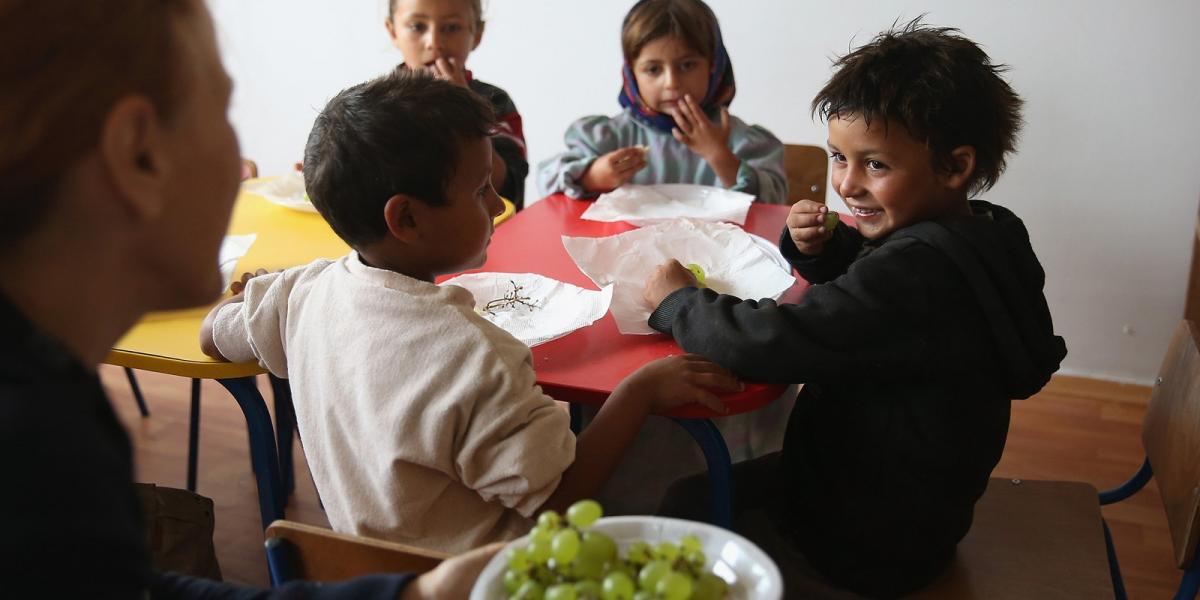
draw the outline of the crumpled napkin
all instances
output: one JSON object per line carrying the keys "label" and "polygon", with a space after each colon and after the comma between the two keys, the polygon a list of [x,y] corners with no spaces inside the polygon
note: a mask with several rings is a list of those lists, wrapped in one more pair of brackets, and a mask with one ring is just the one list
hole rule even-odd
{"label": "crumpled napkin", "polygon": [[258,195],[275,204],[296,210],[317,213],[316,209],[306,195],[302,173],[293,171],[282,176],[249,181],[241,185],[244,191]]}
{"label": "crumpled napkin", "polygon": [[562,237],[564,246],[581,271],[599,286],[615,285],[611,308],[619,330],[625,334],[654,334],[646,322],[653,309],[643,298],[645,282],[657,267],[672,257],[685,265],[698,264],[705,272],[707,286],[717,292],[750,299],[777,298],[795,283],[790,266],[772,243],[730,224],[678,219],[604,238]]}
{"label": "crumpled napkin", "polygon": [[717,187],[689,184],[671,184],[639,185],[627,184],[601,196],[581,215],[581,219],[606,222],[625,221],[637,226],[644,226],[676,218],[688,218],[716,222],[725,221],[743,225],[754,196]]}
{"label": "crumpled napkin", "polygon": [[219,254],[219,265],[224,281],[224,289],[228,289],[236,274],[235,270],[238,262],[249,250],[256,239],[257,234],[247,234],[243,235],[228,235],[223,239]]}
{"label": "crumpled napkin", "polygon": [[[483,317],[531,347],[561,337],[591,324],[604,316],[609,307],[613,293],[613,286],[602,286],[600,291],[588,290],[537,274],[480,272],[461,275],[446,281],[440,285],[457,285],[470,291],[476,300],[475,308]],[[519,304],[485,310],[490,301],[503,298],[513,293],[514,285],[520,287],[518,296],[534,306]]]}

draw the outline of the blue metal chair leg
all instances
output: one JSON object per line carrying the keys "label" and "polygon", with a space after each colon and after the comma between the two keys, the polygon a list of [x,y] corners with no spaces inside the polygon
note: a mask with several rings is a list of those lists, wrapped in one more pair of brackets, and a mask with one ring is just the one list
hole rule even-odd
{"label": "blue metal chair leg", "polygon": [[732,468],[730,455],[726,444],[719,430],[710,419],[672,419],[689,433],[701,447],[706,459],[711,487],[712,523],[727,529],[732,529]]}
{"label": "blue metal chair leg", "polygon": [[270,374],[269,378],[272,389],[275,409],[275,424],[283,489],[286,497],[290,497],[294,491],[294,480],[293,441],[296,430],[296,418],[289,385],[287,381]]}
{"label": "blue metal chair leg", "polygon": [[191,379],[191,391],[189,425],[187,468],[187,490],[195,493],[197,484],[198,454],[198,445],[200,414],[200,379]]}
{"label": "blue metal chair leg", "polygon": [[1106,522],[1102,519],[1103,528],[1110,571],[1110,575],[1115,595],[1115,600],[1126,600],[1127,596],[1112,540],[1111,534]]}
{"label": "blue metal chair leg", "polygon": [[149,417],[149,412],[148,407],[145,401],[133,369],[126,367],[124,369],[136,402],[142,417]]}
{"label": "blue metal chair leg", "polygon": [[284,517],[285,497],[282,492],[282,485],[275,436],[271,421],[271,417],[264,400],[258,390],[253,377],[218,380],[231,394],[238,403],[246,419],[250,443],[250,453],[257,483],[262,523],[264,530],[271,522]]}
{"label": "blue metal chair leg", "polygon": [[1192,600],[1196,599],[1200,590],[1200,547],[1198,550],[1190,568],[1184,574],[1179,587],[1175,600]]}

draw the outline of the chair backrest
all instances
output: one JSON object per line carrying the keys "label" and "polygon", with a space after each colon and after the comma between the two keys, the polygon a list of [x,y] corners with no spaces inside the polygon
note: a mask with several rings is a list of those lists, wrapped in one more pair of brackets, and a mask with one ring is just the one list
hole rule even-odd
{"label": "chair backrest", "polygon": [[1178,567],[1186,569],[1191,564],[1200,536],[1200,355],[1197,324],[1184,319],[1176,329],[1156,381],[1143,423],[1143,444],[1163,499]]}
{"label": "chair backrest", "polygon": [[[450,555],[444,553],[385,541],[337,533],[324,528],[278,519],[267,528],[266,535],[273,583],[278,584],[294,579],[313,581],[338,581],[374,573],[414,572],[421,573],[432,569]],[[277,551],[281,541],[288,551]],[[281,560],[291,564],[278,564]]]}
{"label": "chair backrest", "polygon": [[824,202],[828,171],[829,156],[823,148],[817,146],[785,144],[784,149],[785,170],[789,186],[788,203],[793,204],[802,199],[808,199]]}

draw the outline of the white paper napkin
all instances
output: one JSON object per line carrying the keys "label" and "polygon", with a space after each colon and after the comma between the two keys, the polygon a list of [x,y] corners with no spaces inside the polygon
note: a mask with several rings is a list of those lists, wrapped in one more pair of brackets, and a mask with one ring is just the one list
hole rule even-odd
{"label": "white paper napkin", "polygon": [[705,270],[706,285],[719,293],[750,299],[777,298],[795,283],[790,267],[772,243],[730,224],[680,219],[601,238],[562,237],[564,246],[579,268],[598,286],[615,285],[611,308],[619,330],[625,334],[654,334],[646,322],[653,309],[643,298],[645,281],[657,266],[673,258],[685,265],[695,263]]}
{"label": "white paper napkin", "polygon": [[244,235],[229,235],[224,237],[219,253],[219,264],[225,283],[223,289],[228,289],[233,280],[237,263],[248,251],[256,239],[257,234],[246,234]]}
{"label": "white paper napkin", "polygon": [[317,211],[306,195],[302,173],[293,171],[282,176],[252,181],[243,184],[243,190],[252,193],[260,195],[270,202],[279,205],[296,210],[316,213]]}
{"label": "white paper napkin", "polygon": [[622,186],[611,192],[602,195],[581,215],[581,219],[606,222],[625,221],[637,226],[644,226],[676,218],[687,218],[717,222],[724,221],[743,225],[754,196],[717,187],[689,184],[630,185]]}
{"label": "white paper napkin", "polygon": [[[474,297],[476,310],[486,319],[505,330],[530,347],[564,336],[576,330],[589,325],[604,316],[612,300],[613,286],[602,286],[600,291],[588,290],[536,274],[524,273],[497,273],[485,272],[467,274],[445,281],[440,285],[457,285],[470,291]],[[492,309],[488,308],[489,302],[506,298],[514,293],[514,285],[520,288],[516,295],[522,302],[494,302]]]}

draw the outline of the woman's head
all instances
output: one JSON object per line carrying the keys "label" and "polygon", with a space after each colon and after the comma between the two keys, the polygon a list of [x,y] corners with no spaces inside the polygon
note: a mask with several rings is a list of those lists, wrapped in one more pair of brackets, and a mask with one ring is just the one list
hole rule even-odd
{"label": "woman's head", "polygon": [[620,99],[621,105],[634,109],[634,116],[652,127],[667,131],[674,127],[673,115],[677,105],[685,95],[689,95],[707,111],[730,104],[735,91],[732,68],[725,50],[716,17],[708,6],[699,0],[643,0],[635,5],[626,16],[622,29],[622,50],[625,58],[624,85]]}
{"label": "woman's head", "polygon": [[443,58],[455,63],[458,68],[463,67],[469,54],[477,47],[482,37],[484,27],[481,0],[390,0],[386,27],[393,44],[402,54],[406,66],[413,70],[421,70],[431,68],[437,59]]}
{"label": "woman's head", "polygon": [[[59,0],[0,0],[0,55],[21,58],[0,64],[0,174],[0,244],[8,248],[53,230],[62,235],[120,235],[129,252],[140,256],[127,269],[162,284],[147,292],[149,302],[169,305],[196,304],[210,300],[220,289],[215,260],[237,187],[239,160],[236,139],[226,117],[231,86],[217,55],[212,23],[201,0],[92,0],[82,3]],[[95,233],[77,229],[87,220]]]}

